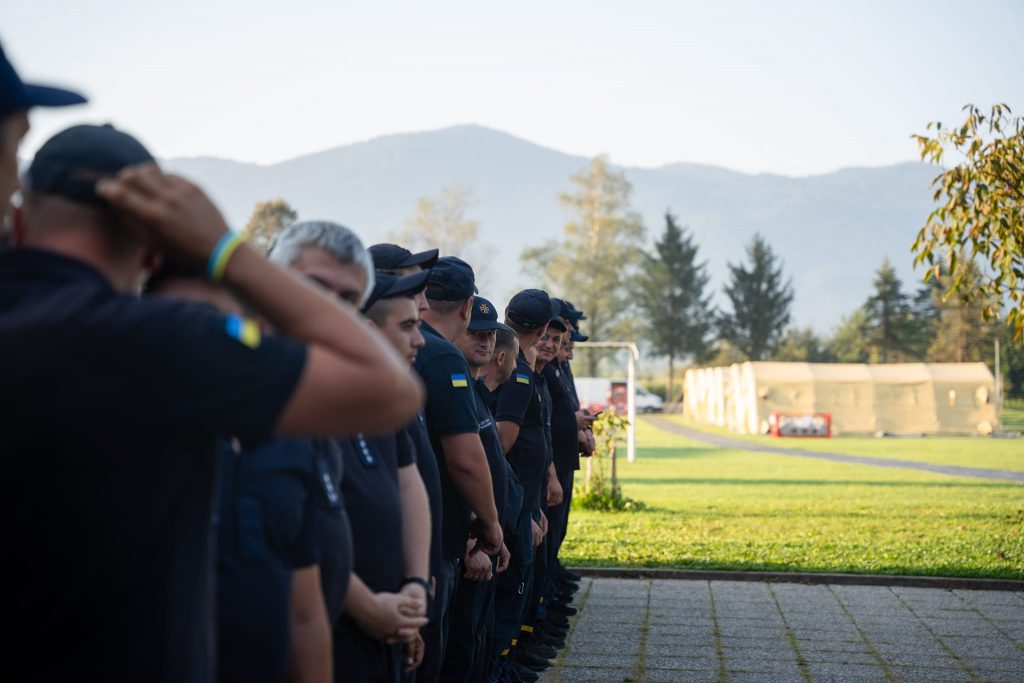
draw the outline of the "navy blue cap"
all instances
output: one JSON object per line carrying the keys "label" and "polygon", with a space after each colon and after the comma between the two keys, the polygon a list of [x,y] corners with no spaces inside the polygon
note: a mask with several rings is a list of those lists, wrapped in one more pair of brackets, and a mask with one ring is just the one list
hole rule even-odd
{"label": "navy blue cap", "polygon": [[513,296],[506,310],[506,317],[515,324],[527,329],[534,329],[547,325],[555,313],[551,299],[545,291],[537,289],[525,289]]}
{"label": "navy blue cap", "polygon": [[474,271],[468,263],[454,256],[446,256],[438,259],[436,263],[430,271],[430,276],[428,280],[427,295],[428,299],[447,301],[462,301],[477,293]]}
{"label": "navy blue cap", "polygon": [[23,111],[36,106],[56,107],[85,103],[86,99],[80,94],[70,91],[51,87],[24,83],[18,76],[0,46],[0,119],[18,111]]}
{"label": "navy blue cap", "polygon": [[511,331],[511,328],[498,321],[498,314],[496,309],[490,301],[480,296],[474,296],[472,311],[468,330],[473,332],[503,329]]}
{"label": "navy blue cap", "polygon": [[578,321],[587,319],[583,312],[576,309],[572,302],[566,300],[562,300],[562,315],[575,325]]}
{"label": "navy blue cap", "polygon": [[123,169],[133,165],[156,161],[145,147],[133,137],[108,125],[80,125],[69,128],[50,138],[37,152],[28,170],[28,187],[34,191],[59,195],[74,201],[101,205],[105,202],[95,194],[95,185],[97,180],[115,175]]}
{"label": "navy blue cap", "polygon": [[371,245],[368,250],[373,260],[375,270],[383,272],[389,272],[414,266],[418,266],[425,270],[432,268],[438,260],[439,251],[435,249],[414,253],[407,249],[398,245],[389,243]]}
{"label": "navy blue cap", "polygon": [[362,309],[365,314],[377,301],[404,296],[411,297],[423,291],[426,286],[430,271],[420,271],[404,276],[400,276],[383,272],[375,274],[375,286]]}
{"label": "navy blue cap", "polygon": [[574,342],[585,342],[589,340],[589,336],[580,334],[577,330],[573,330],[570,339]]}
{"label": "navy blue cap", "polygon": [[558,329],[559,331],[566,332],[567,330],[566,326],[561,317],[556,315],[550,319],[549,324],[549,329],[552,328]]}

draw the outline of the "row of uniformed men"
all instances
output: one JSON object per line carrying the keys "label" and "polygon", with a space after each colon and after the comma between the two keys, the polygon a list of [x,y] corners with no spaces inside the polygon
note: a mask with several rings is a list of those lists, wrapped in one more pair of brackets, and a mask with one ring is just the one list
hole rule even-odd
{"label": "row of uniformed men", "polygon": [[[141,143],[109,126],[74,126],[47,141],[27,169],[20,208],[11,212],[8,198],[18,186],[17,145],[27,130],[29,107],[83,102],[75,93],[23,84],[0,51],[0,188],[13,247],[0,251],[0,398],[9,488],[2,498],[0,548],[13,591],[5,605],[17,633],[4,641],[5,668],[14,680],[396,680],[414,670],[417,680],[532,680],[563,639],[576,579],[557,564],[579,452],[588,448],[589,417],[577,413],[568,362],[580,312],[533,289],[513,298],[502,326],[489,302],[474,296],[472,268],[458,260],[379,244],[367,253],[353,233],[331,222],[306,222],[285,229],[268,259],[230,233],[217,209],[195,185],[160,171]],[[422,384],[408,371],[414,360]]]}

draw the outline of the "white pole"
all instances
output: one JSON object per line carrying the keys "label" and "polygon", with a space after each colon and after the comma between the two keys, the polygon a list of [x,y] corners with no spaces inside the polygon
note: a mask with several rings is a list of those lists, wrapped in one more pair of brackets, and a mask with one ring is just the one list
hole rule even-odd
{"label": "white pole", "polygon": [[629,426],[627,430],[627,462],[635,462],[635,426],[636,422],[635,405],[635,361],[632,351],[628,359],[627,390],[627,418],[629,422]]}

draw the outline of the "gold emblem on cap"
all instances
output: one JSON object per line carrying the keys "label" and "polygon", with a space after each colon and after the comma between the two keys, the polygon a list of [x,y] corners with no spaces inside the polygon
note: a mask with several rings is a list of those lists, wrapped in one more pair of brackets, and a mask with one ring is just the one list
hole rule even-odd
{"label": "gold emblem on cap", "polygon": [[484,303],[480,303],[479,308],[480,312],[484,314],[488,314],[490,311],[490,309],[488,305]]}

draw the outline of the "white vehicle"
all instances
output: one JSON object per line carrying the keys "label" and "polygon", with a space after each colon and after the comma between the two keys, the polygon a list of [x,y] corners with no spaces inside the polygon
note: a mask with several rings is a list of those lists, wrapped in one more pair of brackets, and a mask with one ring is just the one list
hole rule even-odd
{"label": "white vehicle", "polygon": [[[583,377],[576,377],[575,382],[576,389],[580,400],[580,407],[595,413],[605,410],[611,405],[616,405],[620,414],[626,415],[626,390],[627,384],[625,380],[614,380],[605,378]],[[662,398],[650,392],[640,385],[636,383],[635,407],[637,412],[643,413],[660,412],[664,410],[664,403]]]}

